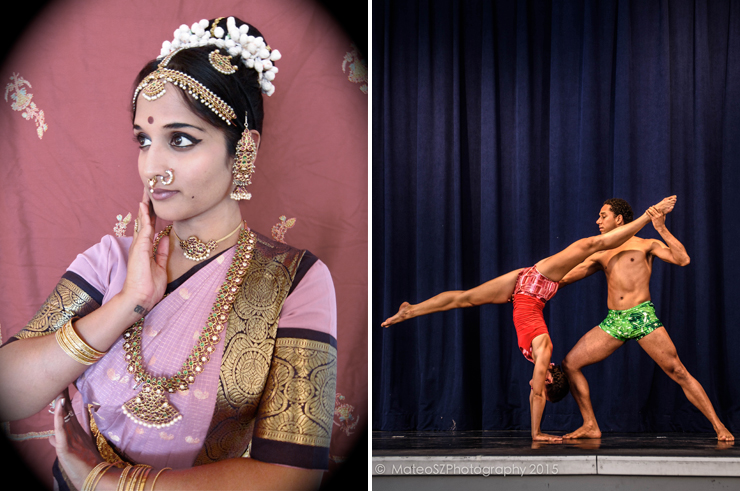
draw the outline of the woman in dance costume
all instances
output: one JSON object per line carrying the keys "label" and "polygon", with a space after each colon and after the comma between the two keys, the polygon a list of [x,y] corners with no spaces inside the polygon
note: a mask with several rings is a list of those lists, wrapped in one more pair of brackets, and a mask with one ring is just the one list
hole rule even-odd
{"label": "woman in dance costume", "polygon": [[[326,266],[310,253],[267,238],[247,227],[238,200],[247,199],[263,126],[263,94],[271,95],[279,52],[269,47],[257,29],[232,16],[179,27],[172,42],[164,42],[160,58],[147,63],[138,75],[133,96],[133,133],[139,148],[138,173],[145,190],[132,237],[107,237],[77,257],[36,317],[0,351],[0,421],[16,420],[37,413],[73,382],[78,390],[72,405],[68,394],[55,405],[55,435],[49,438],[57,453],[53,474],[59,489],[99,490],[132,489],[147,491],[174,489],[316,489],[328,465],[336,382],[336,307],[332,279]],[[156,216],[173,223],[155,235]]]}
{"label": "woman in dance costume", "polygon": [[381,324],[385,327],[422,315],[459,308],[476,306],[489,303],[500,304],[513,301],[514,309],[513,316],[520,350],[525,357],[534,363],[533,377],[530,383],[532,390],[530,394],[531,432],[534,441],[562,441],[561,437],[542,433],[539,428],[546,401],[557,402],[568,393],[568,380],[559,368],[551,365],[552,343],[542,313],[546,301],[554,296],[558,288],[558,282],[573,268],[597,251],[612,249],[621,245],[634,235],[655,216],[668,214],[675,206],[676,196],[671,196],[650,208],[640,217],[629,224],[602,235],[580,239],[556,254],[541,260],[531,267],[512,271],[467,291],[446,291],[416,305],[404,302],[397,313]]}

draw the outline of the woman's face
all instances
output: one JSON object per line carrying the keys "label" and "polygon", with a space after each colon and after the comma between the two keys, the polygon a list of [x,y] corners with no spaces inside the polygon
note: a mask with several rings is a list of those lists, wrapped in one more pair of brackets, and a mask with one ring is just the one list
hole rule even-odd
{"label": "woman's face", "polygon": [[153,101],[148,101],[140,95],[136,103],[136,114],[134,122],[134,135],[140,147],[138,169],[143,184],[149,188],[148,180],[156,175],[166,176],[167,169],[172,169],[174,176],[172,183],[166,186],[158,180],[150,196],[157,216],[169,221],[182,221],[194,218],[211,219],[221,216],[230,204],[229,194],[232,187],[232,177],[231,168],[233,159],[228,155],[225,136],[222,131],[201,119],[187,106],[179,90],[168,84],[164,95]]}

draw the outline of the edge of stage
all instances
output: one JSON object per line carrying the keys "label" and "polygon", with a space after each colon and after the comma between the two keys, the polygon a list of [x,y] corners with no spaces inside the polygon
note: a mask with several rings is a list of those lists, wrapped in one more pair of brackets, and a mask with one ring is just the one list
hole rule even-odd
{"label": "edge of stage", "polygon": [[592,489],[596,486],[606,489],[628,489],[632,487],[648,490],[740,489],[740,444],[717,442],[715,434],[677,433],[629,434],[625,433],[604,433],[601,439],[570,441],[560,444],[532,442],[528,431],[514,431],[374,432],[372,436],[372,472],[374,489],[417,489],[427,491],[460,487],[467,490],[486,489],[522,490],[545,487],[549,490],[566,490]]}

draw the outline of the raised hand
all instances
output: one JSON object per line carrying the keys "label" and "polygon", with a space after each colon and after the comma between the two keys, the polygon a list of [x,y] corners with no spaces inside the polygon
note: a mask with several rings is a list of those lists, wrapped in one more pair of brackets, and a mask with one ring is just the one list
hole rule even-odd
{"label": "raised hand", "polygon": [[399,322],[412,318],[411,311],[411,305],[407,301],[401,304],[398,312],[393,316],[385,320],[381,325],[383,327],[388,327]]}
{"label": "raised hand", "polygon": [[666,215],[661,213],[652,205],[647,212],[651,218],[653,226],[657,230],[665,225],[665,219]]}
{"label": "raised hand", "polygon": [[135,307],[135,311],[143,316],[147,313],[163,298],[167,283],[167,262],[169,254],[169,236],[163,237],[159,243],[156,255],[152,255],[154,236],[154,225],[155,217],[150,214],[148,194],[145,189],[143,200],[139,204],[139,211],[137,221],[139,229],[134,231],[134,237],[130,247],[126,279],[121,293],[129,299]]}

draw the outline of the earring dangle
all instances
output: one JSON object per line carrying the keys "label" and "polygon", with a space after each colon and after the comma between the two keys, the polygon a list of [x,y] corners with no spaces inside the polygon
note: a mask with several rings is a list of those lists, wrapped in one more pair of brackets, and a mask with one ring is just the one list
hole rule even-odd
{"label": "earring dangle", "polygon": [[235,188],[230,197],[235,200],[247,200],[251,199],[251,193],[247,191],[246,187],[251,183],[251,177],[255,169],[254,162],[256,158],[257,150],[254,140],[253,141],[245,116],[245,128],[237,145],[233,169],[233,183]]}

